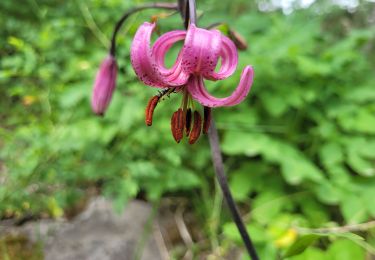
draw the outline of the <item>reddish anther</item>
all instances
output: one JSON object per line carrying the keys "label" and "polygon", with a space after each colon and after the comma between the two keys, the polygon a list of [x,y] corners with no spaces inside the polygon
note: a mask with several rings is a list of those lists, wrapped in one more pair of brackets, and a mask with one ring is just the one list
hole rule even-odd
{"label": "reddish anther", "polygon": [[192,112],[190,108],[188,108],[186,112],[186,121],[185,128],[186,136],[189,136],[191,128],[192,114]]}
{"label": "reddish anther", "polygon": [[198,111],[194,111],[194,120],[192,129],[190,133],[189,140],[189,144],[194,144],[198,139],[200,135],[201,131],[202,121],[201,116]]}
{"label": "reddish anther", "polygon": [[211,108],[205,106],[204,109],[204,115],[203,130],[202,129],[203,134],[207,134],[211,124]]}
{"label": "reddish anther", "polygon": [[147,126],[151,126],[152,124],[154,110],[156,106],[157,105],[159,100],[159,96],[153,96],[149,101],[146,107],[145,114],[145,122]]}
{"label": "reddish anther", "polygon": [[171,128],[172,134],[176,142],[179,143],[183,137],[183,135],[185,124],[185,120],[183,111],[181,108],[174,112],[171,119]]}

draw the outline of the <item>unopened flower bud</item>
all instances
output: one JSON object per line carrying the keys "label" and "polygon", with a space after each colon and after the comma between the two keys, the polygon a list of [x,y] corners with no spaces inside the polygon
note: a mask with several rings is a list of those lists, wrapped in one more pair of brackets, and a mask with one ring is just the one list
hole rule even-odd
{"label": "unopened flower bud", "polygon": [[117,69],[117,64],[115,59],[112,55],[108,55],[101,64],[99,70],[96,75],[96,78],[94,84],[91,103],[93,112],[98,115],[104,115],[105,112],[112,98],[113,93],[116,85]]}

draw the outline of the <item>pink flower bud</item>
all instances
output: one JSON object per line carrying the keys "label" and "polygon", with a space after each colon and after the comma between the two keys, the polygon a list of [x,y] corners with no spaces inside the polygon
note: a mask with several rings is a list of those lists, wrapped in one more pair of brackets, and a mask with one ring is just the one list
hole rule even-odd
{"label": "pink flower bud", "polygon": [[92,97],[91,102],[92,109],[95,114],[100,115],[104,115],[105,112],[112,98],[112,95],[116,85],[117,70],[117,66],[115,58],[111,55],[108,55],[103,61],[100,66],[100,68],[96,75],[96,78],[94,84]]}

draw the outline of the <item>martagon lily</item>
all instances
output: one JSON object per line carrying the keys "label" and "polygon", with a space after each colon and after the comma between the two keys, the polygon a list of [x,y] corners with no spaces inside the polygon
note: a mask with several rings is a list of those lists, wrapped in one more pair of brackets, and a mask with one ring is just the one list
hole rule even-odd
{"label": "martagon lily", "polygon": [[[255,248],[247,231],[236,206],[228,185],[219,145],[218,133],[213,119],[211,123],[211,107],[234,106],[243,101],[249,92],[253,82],[254,73],[252,66],[245,66],[238,85],[230,96],[223,98],[217,98],[208,93],[204,84],[204,79],[213,81],[222,80],[230,76],[235,72],[238,61],[238,56],[236,47],[240,50],[245,50],[247,46],[246,40],[226,25],[229,38],[223,35],[218,30],[208,29],[223,23],[212,24],[207,29],[197,28],[197,22],[195,0],[177,0],[177,3],[157,3],[145,4],[131,9],[124,13],[115,25],[108,56],[103,61],[97,74],[94,84],[91,105],[94,112],[98,115],[103,116],[109,105],[116,85],[117,72],[116,53],[116,37],[123,23],[133,14],[146,9],[162,9],[178,11],[182,16],[186,30],[177,30],[166,33],[159,37],[151,48],[151,36],[156,26],[155,22],[145,23],[138,28],[131,46],[131,62],[136,74],[143,83],[152,87],[160,88],[159,94],[151,98],[147,104],[145,121],[148,126],[152,125],[153,114],[156,107],[163,97],[172,93],[183,93],[182,102],[179,109],[172,114],[171,127],[173,138],[179,143],[185,134],[189,139],[190,144],[195,143],[202,132],[207,133],[210,144],[213,162],[216,175],[229,209],[251,259],[255,260],[259,259]],[[183,47],[180,51],[174,64],[171,68],[167,68],[164,63],[166,54],[177,41],[184,41]],[[203,105],[204,114],[203,123],[200,113],[195,109],[194,100]],[[218,67],[219,59],[222,60]],[[208,131],[212,123],[210,133]]]}
{"label": "martagon lily", "polygon": [[[235,44],[218,30],[208,30],[196,27],[194,23],[190,24],[188,30],[177,30],[165,33],[157,39],[152,48],[150,43],[152,34],[157,24],[146,22],[137,29],[131,48],[131,63],[136,74],[143,83],[149,86],[163,89],[158,95],[151,98],[146,108],[146,124],[151,126],[153,112],[156,106],[163,96],[173,92],[184,93],[181,107],[173,114],[171,122],[171,131],[177,143],[183,138],[184,130],[189,138],[189,143],[194,143],[200,136],[202,120],[198,111],[192,111],[194,99],[204,107],[203,133],[207,133],[210,123],[211,107],[234,106],[243,101],[249,92],[253,82],[254,73],[252,66],[247,66],[243,69],[239,84],[230,96],[223,98],[217,98],[209,94],[204,84],[204,79],[215,81],[224,79],[230,76],[235,72],[238,62],[238,54]],[[184,40],[183,47],[180,51],[174,64],[171,68],[167,68],[164,63],[166,54],[175,43]],[[216,69],[220,57],[222,62],[220,68]]]}

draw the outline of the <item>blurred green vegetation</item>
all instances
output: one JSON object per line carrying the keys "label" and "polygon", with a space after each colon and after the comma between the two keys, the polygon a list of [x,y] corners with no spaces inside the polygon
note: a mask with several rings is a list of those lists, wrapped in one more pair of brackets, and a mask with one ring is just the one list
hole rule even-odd
{"label": "blurred green vegetation", "polygon": [[[258,12],[256,3],[243,0],[221,1],[198,1],[198,8],[204,13],[199,22],[202,27],[218,21],[225,21],[248,40],[249,50],[240,53],[240,70],[247,64],[254,65],[256,76],[252,91],[246,101],[237,107],[215,109],[214,113],[222,140],[222,148],[232,190],[263,259],[274,259],[286,254],[293,255],[312,245],[295,259],[364,259],[366,255],[375,254],[375,230],[369,221],[375,218],[375,5],[364,0],[351,12],[320,0],[307,9],[295,10],[292,14],[284,15],[280,11]],[[129,198],[137,196],[156,202],[163,196],[187,196],[205,235],[212,243],[205,250],[224,255],[233,244],[241,245],[240,237],[225,210],[220,207],[219,191],[215,185],[207,139],[202,137],[196,145],[176,144],[171,136],[169,121],[180,100],[176,94],[156,108],[153,127],[144,126],[144,106],[156,90],[144,86],[136,79],[129,61],[129,52],[132,36],[141,22],[149,19],[156,11],[147,11],[133,17],[124,27],[118,40],[118,61],[121,72],[112,104],[104,118],[95,117],[90,109],[91,88],[98,65],[105,56],[113,25],[126,9],[142,1],[109,0],[66,1],[28,0],[21,4],[9,0],[0,2],[0,47],[0,218],[19,218],[27,214],[58,217],[86,196],[89,188],[96,187],[100,193],[113,199],[115,208],[121,209]],[[238,84],[240,71],[225,81],[209,84],[209,90],[218,95],[226,95]],[[179,15],[158,21],[162,32],[182,27]],[[332,229],[338,226],[353,225],[369,222],[364,228]],[[324,227],[331,228],[320,234],[312,234]]]}

